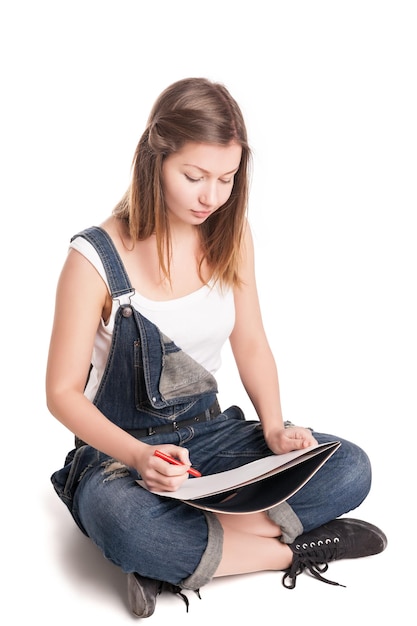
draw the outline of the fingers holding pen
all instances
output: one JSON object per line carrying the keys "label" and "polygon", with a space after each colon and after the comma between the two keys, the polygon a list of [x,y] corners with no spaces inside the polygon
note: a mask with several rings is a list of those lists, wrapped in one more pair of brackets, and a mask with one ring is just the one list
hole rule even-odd
{"label": "fingers holding pen", "polygon": [[188,450],[174,445],[165,444],[158,446],[147,446],[146,451],[141,460],[139,471],[148,488],[152,491],[174,491],[179,488],[184,481],[188,479],[190,468]]}

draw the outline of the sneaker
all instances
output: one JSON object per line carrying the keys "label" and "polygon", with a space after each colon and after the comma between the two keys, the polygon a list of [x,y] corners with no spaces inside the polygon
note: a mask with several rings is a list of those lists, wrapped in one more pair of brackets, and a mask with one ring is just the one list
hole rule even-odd
{"label": "sneaker", "polygon": [[328,570],[328,562],[336,560],[358,558],[377,554],[383,551],[387,545],[387,539],[384,533],[376,526],[360,520],[348,518],[334,520],[318,528],[300,536],[289,546],[294,554],[292,563],[283,576],[282,583],[286,588],[293,589],[296,584],[296,577],[306,570],[312,575],[323,582],[334,585],[344,586],[325,578],[321,575]]}
{"label": "sneaker", "polygon": [[161,593],[162,585],[160,581],[155,580],[141,576],[135,572],[128,574],[127,580],[128,598],[129,607],[135,616],[144,618],[153,615],[155,608],[157,595]]}
{"label": "sneaker", "polygon": [[[189,601],[186,595],[182,592],[182,588],[176,585],[144,577],[135,572],[128,574],[127,580],[128,592],[128,600],[129,606],[133,613],[138,617],[144,618],[152,615],[155,609],[157,596],[165,590],[180,597],[185,603],[187,613],[189,608]],[[194,591],[200,598],[199,590]]]}

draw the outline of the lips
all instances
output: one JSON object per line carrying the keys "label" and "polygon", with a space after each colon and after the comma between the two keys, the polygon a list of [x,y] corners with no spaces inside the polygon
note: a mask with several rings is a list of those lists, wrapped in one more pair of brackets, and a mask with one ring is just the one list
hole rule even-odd
{"label": "lips", "polygon": [[196,217],[201,218],[206,218],[212,213],[209,211],[198,211],[192,210],[192,214]]}

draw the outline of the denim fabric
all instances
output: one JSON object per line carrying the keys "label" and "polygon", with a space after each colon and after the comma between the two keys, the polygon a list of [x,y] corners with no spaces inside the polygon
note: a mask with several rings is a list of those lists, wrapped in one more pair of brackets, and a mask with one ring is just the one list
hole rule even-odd
{"label": "denim fabric", "polygon": [[[156,434],[145,438],[149,444],[173,443],[189,448],[192,465],[204,474],[228,470],[270,454],[259,422],[246,420],[239,407],[230,407],[218,416],[209,417],[209,409],[216,397],[217,387],[214,377],[182,351],[153,324],[130,306],[129,300],[132,290],[121,261],[104,230],[93,228],[81,233],[95,245],[103,260],[112,293],[121,302],[116,316],[111,348],[104,375],[94,401],[106,416],[126,431],[169,423],[175,419],[179,429],[169,434]],[[87,445],[83,445],[68,454],[63,468],[52,474],[52,482],[58,494],[68,507],[80,529],[98,545],[106,557],[127,572],[135,571],[144,576],[159,579],[195,590],[211,579],[222,556],[222,529],[215,515],[149,492],[137,485],[138,473]],[[291,542],[299,534],[341,515],[358,506],[368,493],[371,479],[371,470],[368,458],[356,445],[334,436],[314,433],[320,443],[337,439],[342,443],[340,448],[308,483],[286,503],[268,511],[269,516],[282,527],[284,541]],[[209,421],[181,427],[181,421],[205,411]]]}

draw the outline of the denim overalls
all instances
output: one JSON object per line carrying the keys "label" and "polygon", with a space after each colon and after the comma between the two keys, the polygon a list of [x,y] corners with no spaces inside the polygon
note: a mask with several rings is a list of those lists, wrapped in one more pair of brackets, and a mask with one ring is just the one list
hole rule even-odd
{"label": "denim overalls", "polygon": [[[178,347],[153,324],[130,305],[133,290],[121,260],[110,238],[103,229],[92,227],[78,234],[94,245],[104,265],[112,297],[119,302],[108,360],[94,403],[112,422],[149,444],[171,443],[187,447],[194,467],[206,475],[230,469],[271,454],[264,439],[260,422],[246,420],[241,410],[234,406],[221,413],[216,403],[217,385],[214,377]],[[221,524],[215,514],[149,492],[137,484],[138,472],[76,439],[76,447],[67,456],[64,467],[53,474],[51,479],[57,493],[69,509],[79,528],[96,543],[107,558],[127,572],[135,571],[144,576],[161,580],[190,589],[198,589],[212,578],[221,559],[223,535]],[[286,502],[268,511],[268,515],[282,528],[284,541],[291,542],[298,535],[343,514],[359,505],[369,492],[371,471],[367,455],[357,446],[338,437],[314,433],[319,443],[338,439],[343,445],[304,487]]]}

